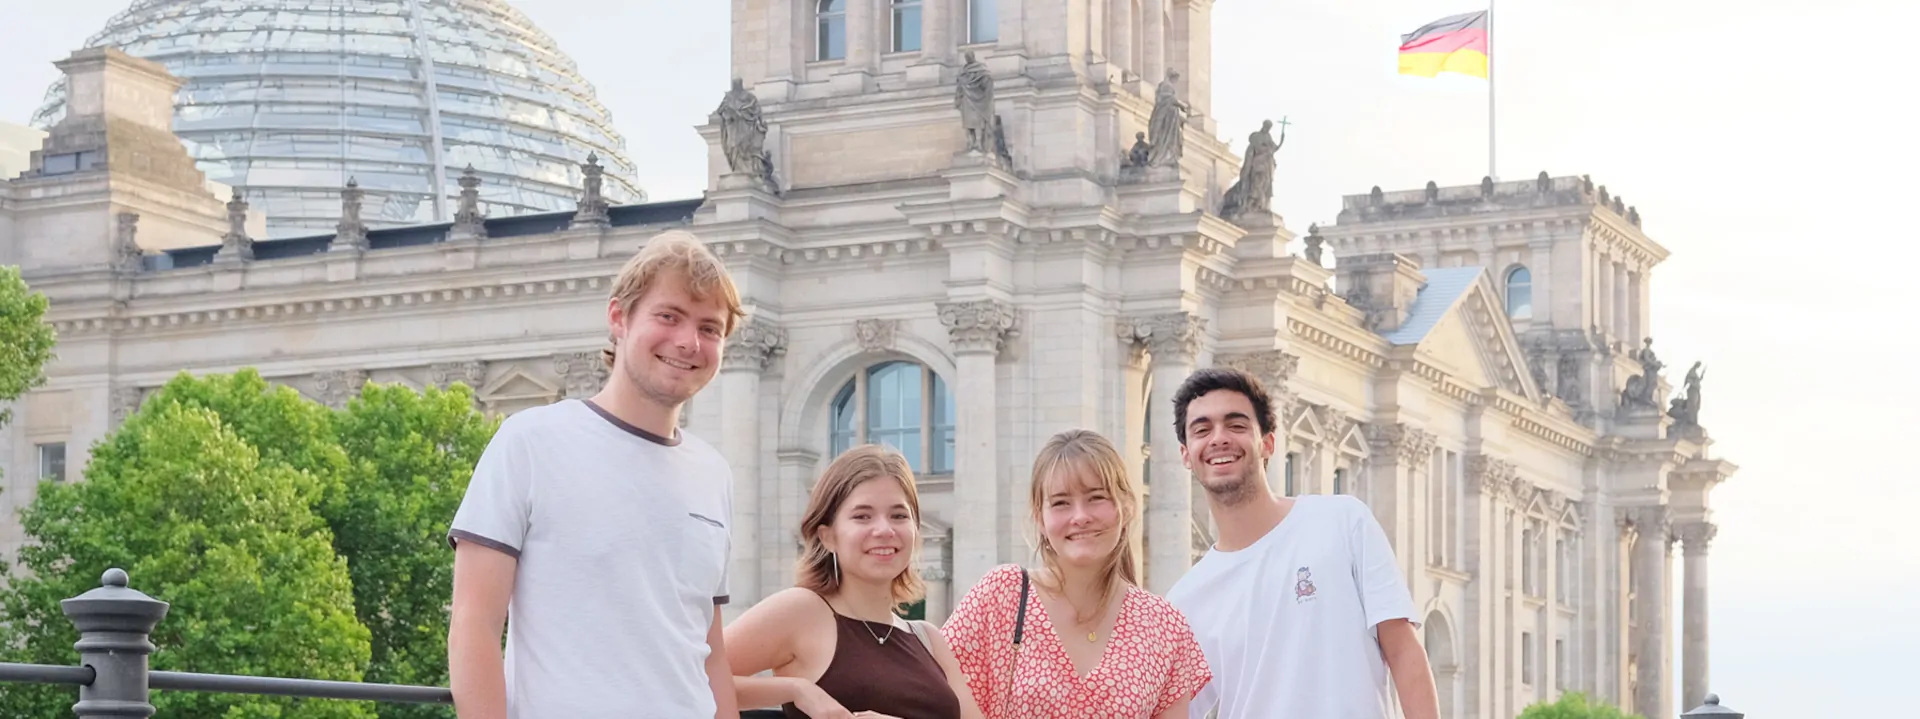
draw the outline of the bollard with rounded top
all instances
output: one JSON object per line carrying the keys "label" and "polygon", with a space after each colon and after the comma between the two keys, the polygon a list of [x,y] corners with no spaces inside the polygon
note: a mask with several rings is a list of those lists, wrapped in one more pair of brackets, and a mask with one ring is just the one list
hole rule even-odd
{"label": "bollard with rounded top", "polygon": [[1680,715],[1684,719],[1743,719],[1743,713],[1721,706],[1719,696],[1710,693],[1705,698],[1703,705]]}
{"label": "bollard with rounded top", "polygon": [[72,708],[79,719],[150,718],[156,709],[149,703],[149,656],[156,648],[150,641],[150,632],[167,613],[169,605],[128,587],[129,576],[123,569],[111,568],[103,574],[100,587],[61,602],[61,607],[80,635],[76,645],[82,665],[94,668],[95,676],[92,684],[80,687],[79,702]]}

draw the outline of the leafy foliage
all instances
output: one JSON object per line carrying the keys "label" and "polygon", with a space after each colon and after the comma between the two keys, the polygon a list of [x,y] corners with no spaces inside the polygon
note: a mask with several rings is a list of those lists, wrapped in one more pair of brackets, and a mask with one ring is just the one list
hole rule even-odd
{"label": "leafy foliage", "polygon": [[[370,385],[345,410],[333,411],[244,369],[231,375],[179,376],[154,393],[121,427],[94,447],[83,484],[46,483],[22,518],[30,542],[0,596],[0,655],[11,661],[71,664],[73,631],[58,602],[97,586],[101,570],[116,565],[128,569],[134,587],[173,605],[155,632],[154,669],[445,686],[452,557],[443,536],[478,459],[499,423],[475,411],[466,386],[418,393],[406,387]],[[157,692],[153,701],[162,716],[295,719],[444,719],[454,716],[448,707]],[[72,688],[15,686],[0,694],[0,717],[71,717]]]}
{"label": "leafy foliage", "polygon": [[[21,278],[19,268],[14,266],[0,266],[0,402],[10,402],[43,382],[42,368],[52,357],[55,338],[52,328],[43,321],[48,304],[45,296],[31,290]],[[10,410],[0,409],[0,427],[11,420]]]}
{"label": "leafy foliage", "polygon": [[1638,714],[1626,714],[1616,707],[1602,702],[1592,701],[1584,694],[1577,692],[1570,692],[1561,695],[1557,701],[1551,703],[1543,702],[1537,703],[1526,708],[1517,719],[1645,719]]}

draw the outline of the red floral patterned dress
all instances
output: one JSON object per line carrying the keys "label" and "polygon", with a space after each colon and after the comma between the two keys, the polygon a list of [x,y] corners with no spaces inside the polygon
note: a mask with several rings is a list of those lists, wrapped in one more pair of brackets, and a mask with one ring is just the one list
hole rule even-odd
{"label": "red floral patterned dress", "polygon": [[1212,679],[1204,655],[1183,615],[1167,600],[1137,587],[1128,588],[1101,659],[1087,675],[1079,677],[1034,587],[1029,593],[1023,644],[1016,658],[1012,640],[1020,594],[1021,568],[1015,565],[1001,565],[987,575],[963,597],[942,630],[968,680],[969,689],[987,719],[1151,719],[1180,700],[1189,700]]}

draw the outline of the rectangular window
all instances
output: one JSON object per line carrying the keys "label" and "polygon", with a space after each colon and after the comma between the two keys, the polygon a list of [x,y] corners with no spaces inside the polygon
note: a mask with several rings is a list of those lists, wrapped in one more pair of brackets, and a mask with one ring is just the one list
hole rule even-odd
{"label": "rectangular window", "polygon": [[1296,487],[1296,471],[1298,454],[1290,452],[1285,455],[1284,476],[1284,496],[1297,496]]}
{"label": "rectangular window", "polygon": [[1001,0],[967,0],[968,16],[968,43],[973,44],[996,42],[998,38],[998,4]]}
{"label": "rectangular window", "polygon": [[1530,686],[1534,684],[1535,675],[1534,664],[1535,659],[1534,636],[1531,632],[1522,632],[1521,659],[1521,684]]}
{"label": "rectangular window", "polygon": [[909,52],[920,51],[922,44],[922,0],[893,0],[892,25],[892,48],[894,52]]}
{"label": "rectangular window", "polygon": [[1555,691],[1564,691],[1566,687],[1566,680],[1568,660],[1564,639],[1556,639],[1554,655],[1555,667]]}
{"label": "rectangular window", "polygon": [[66,446],[64,442],[37,445],[40,477],[42,479],[57,481],[65,481],[67,468],[66,455]]}

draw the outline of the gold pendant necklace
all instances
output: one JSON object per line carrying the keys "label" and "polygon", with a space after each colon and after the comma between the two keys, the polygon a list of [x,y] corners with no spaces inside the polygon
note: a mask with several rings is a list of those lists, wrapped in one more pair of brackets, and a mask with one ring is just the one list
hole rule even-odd
{"label": "gold pendant necklace", "polygon": [[1096,632],[1090,631],[1087,636],[1088,642],[1097,642],[1098,640]]}

